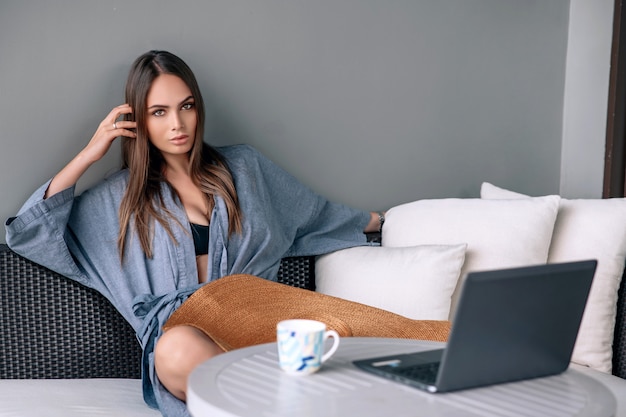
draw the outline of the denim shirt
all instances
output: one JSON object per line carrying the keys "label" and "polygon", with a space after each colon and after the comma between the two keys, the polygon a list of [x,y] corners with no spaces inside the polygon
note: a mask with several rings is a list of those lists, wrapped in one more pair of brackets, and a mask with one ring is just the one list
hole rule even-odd
{"label": "denim shirt", "polygon": [[[175,242],[158,222],[154,223],[153,257],[147,259],[135,235],[129,237],[124,262],[120,261],[117,243],[119,228],[118,210],[127,186],[129,174],[127,170],[120,170],[77,197],[73,186],[44,200],[50,180],[41,186],[26,202],[16,216],[7,221],[6,242],[13,251],[39,264],[97,290],[107,298],[134,328],[143,350],[142,371],[144,398],[148,405],[160,409],[164,416],[188,416],[187,408],[160,384],[154,370],[153,349],[162,332],[162,326],[176,309],[199,287],[193,240],[188,220],[182,203],[167,184],[161,184],[164,204],[173,217],[168,220]],[[243,216],[243,232],[228,236],[228,217],[224,201],[216,196],[209,229],[209,260],[207,282],[235,273],[247,273],[275,281],[281,257],[318,255],[354,246],[367,244],[363,231],[370,218],[370,213],[330,202],[307,188],[250,146],[236,145],[217,149],[225,158],[233,176]]]}

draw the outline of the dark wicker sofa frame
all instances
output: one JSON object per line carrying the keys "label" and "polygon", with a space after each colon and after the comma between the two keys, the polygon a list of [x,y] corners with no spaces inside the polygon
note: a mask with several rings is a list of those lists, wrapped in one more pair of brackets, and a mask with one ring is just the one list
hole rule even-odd
{"label": "dark wicker sofa frame", "polygon": [[[96,292],[19,256],[2,243],[0,247],[0,379],[85,378],[140,378],[140,364],[141,350],[131,327],[103,296]],[[314,257],[283,258],[279,272],[279,282],[298,287],[315,290]],[[613,374],[626,380],[626,333],[625,284],[624,279],[620,287],[613,350]]]}

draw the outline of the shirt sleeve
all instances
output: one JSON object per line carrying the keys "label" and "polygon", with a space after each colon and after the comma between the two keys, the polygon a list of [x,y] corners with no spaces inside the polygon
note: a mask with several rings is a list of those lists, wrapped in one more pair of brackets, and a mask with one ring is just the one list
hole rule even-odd
{"label": "shirt sleeve", "polygon": [[369,212],[352,208],[329,200],[315,192],[253,148],[245,145],[244,152],[248,154],[243,165],[234,167],[234,172],[245,172],[247,178],[253,178],[254,187],[243,187],[237,191],[246,205],[246,194],[254,194],[254,199],[260,206],[246,212],[248,216],[255,216],[264,211],[263,217],[252,221],[263,221],[268,227],[273,238],[282,237],[288,242],[288,250],[280,256],[302,256],[319,255],[350,247],[368,244],[364,230],[370,220]]}
{"label": "shirt sleeve", "polygon": [[308,220],[300,229],[288,256],[296,256],[319,255],[350,247],[368,244],[364,230],[370,220],[370,213],[352,208],[326,200],[322,197],[317,205],[310,215]]}
{"label": "shirt sleeve", "polygon": [[6,243],[16,253],[36,263],[68,277],[84,282],[85,278],[74,261],[65,240],[67,227],[74,201],[74,186],[62,191],[46,199],[43,198],[51,181],[48,181],[33,193],[18,212],[17,216],[9,218],[6,223]]}

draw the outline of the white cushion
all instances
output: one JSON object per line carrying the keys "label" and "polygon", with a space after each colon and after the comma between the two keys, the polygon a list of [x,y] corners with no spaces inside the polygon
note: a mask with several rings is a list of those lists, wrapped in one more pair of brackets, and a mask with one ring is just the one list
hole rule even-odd
{"label": "white cushion", "polygon": [[458,245],[433,245],[398,248],[372,247],[357,247],[339,251],[319,257],[316,262],[316,291],[387,310],[413,319],[432,320],[448,320],[452,294],[456,286],[464,260],[466,244]]}
{"label": "white cushion", "polygon": [[[446,199],[420,200],[391,208],[387,213],[382,235],[382,244],[386,247],[397,247],[427,244],[450,244],[467,243],[465,262],[461,271],[461,284],[468,271],[489,270],[545,263],[547,256],[560,198],[556,196],[549,196],[539,199],[510,200]],[[461,285],[457,285],[453,295],[450,318],[455,312]]]}
{"label": "white cushion", "polygon": [[[598,264],[573,355],[573,362],[606,372],[612,372],[612,345],[616,314],[617,294],[623,273],[626,256],[626,199],[618,199],[561,199],[560,206],[548,259],[552,263],[591,259],[596,259]],[[525,195],[505,190],[485,182],[481,188],[481,197],[493,199],[521,198],[532,199],[541,197],[529,198]]]}
{"label": "white cushion", "polygon": [[148,407],[143,400],[141,380],[137,379],[55,379],[13,380],[0,380],[0,416],[41,417],[82,417],[87,416],[110,417],[159,417],[162,413]]}

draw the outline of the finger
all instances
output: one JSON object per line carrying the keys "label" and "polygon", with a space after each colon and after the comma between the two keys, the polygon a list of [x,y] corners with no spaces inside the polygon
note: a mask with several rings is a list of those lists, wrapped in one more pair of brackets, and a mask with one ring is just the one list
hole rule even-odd
{"label": "finger", "polygon": [[137,137],[137,135],[135,132],[128,130],[124,129],[123,131],[122,129],[120,136],[131,138],[133,138],[133,139]]}
{"label": "finger", "polygon": [[106,120],[104,121],[109,120],[111,124],[115,123],[119,118],[121,115],[130,114],[132,113],[132,109],[130,105],[126,104],[123,104],[112,109],[111,111],[105,119]]}
{"label": "finger", "polygon": [[123,104],[113,108],[108,115],[107,118],[116,119],[122,114],[126,114],[132,112],[132,108],[127,104]]}
{"label": "finger", "polygon": [[128,104],[124,104],[116,107],[118,114],[127,114],[132,113],[132,107]]}
{"label": "finger", "polygon": [[136,123],[131,121],[119,121],[114,124],[115,129],[111,131],[117,136],[123,136],[133,138],[137,136],[135,131]]}
{"label": "finger", "polygon": [[122,120],[114,122],[114,127],[116,129],[132,129],[136,128],[137,123],[133,121],[129,121]]}
{"label": "finger", "polygon": [[132,112],[129,107],[131,106],[124,105],[118,106],[111,110],[109,114],[104,118],[100,124],[100,128],[107,130],[113,129],[113,130],[117,129],[116,123],[120,115]]}

